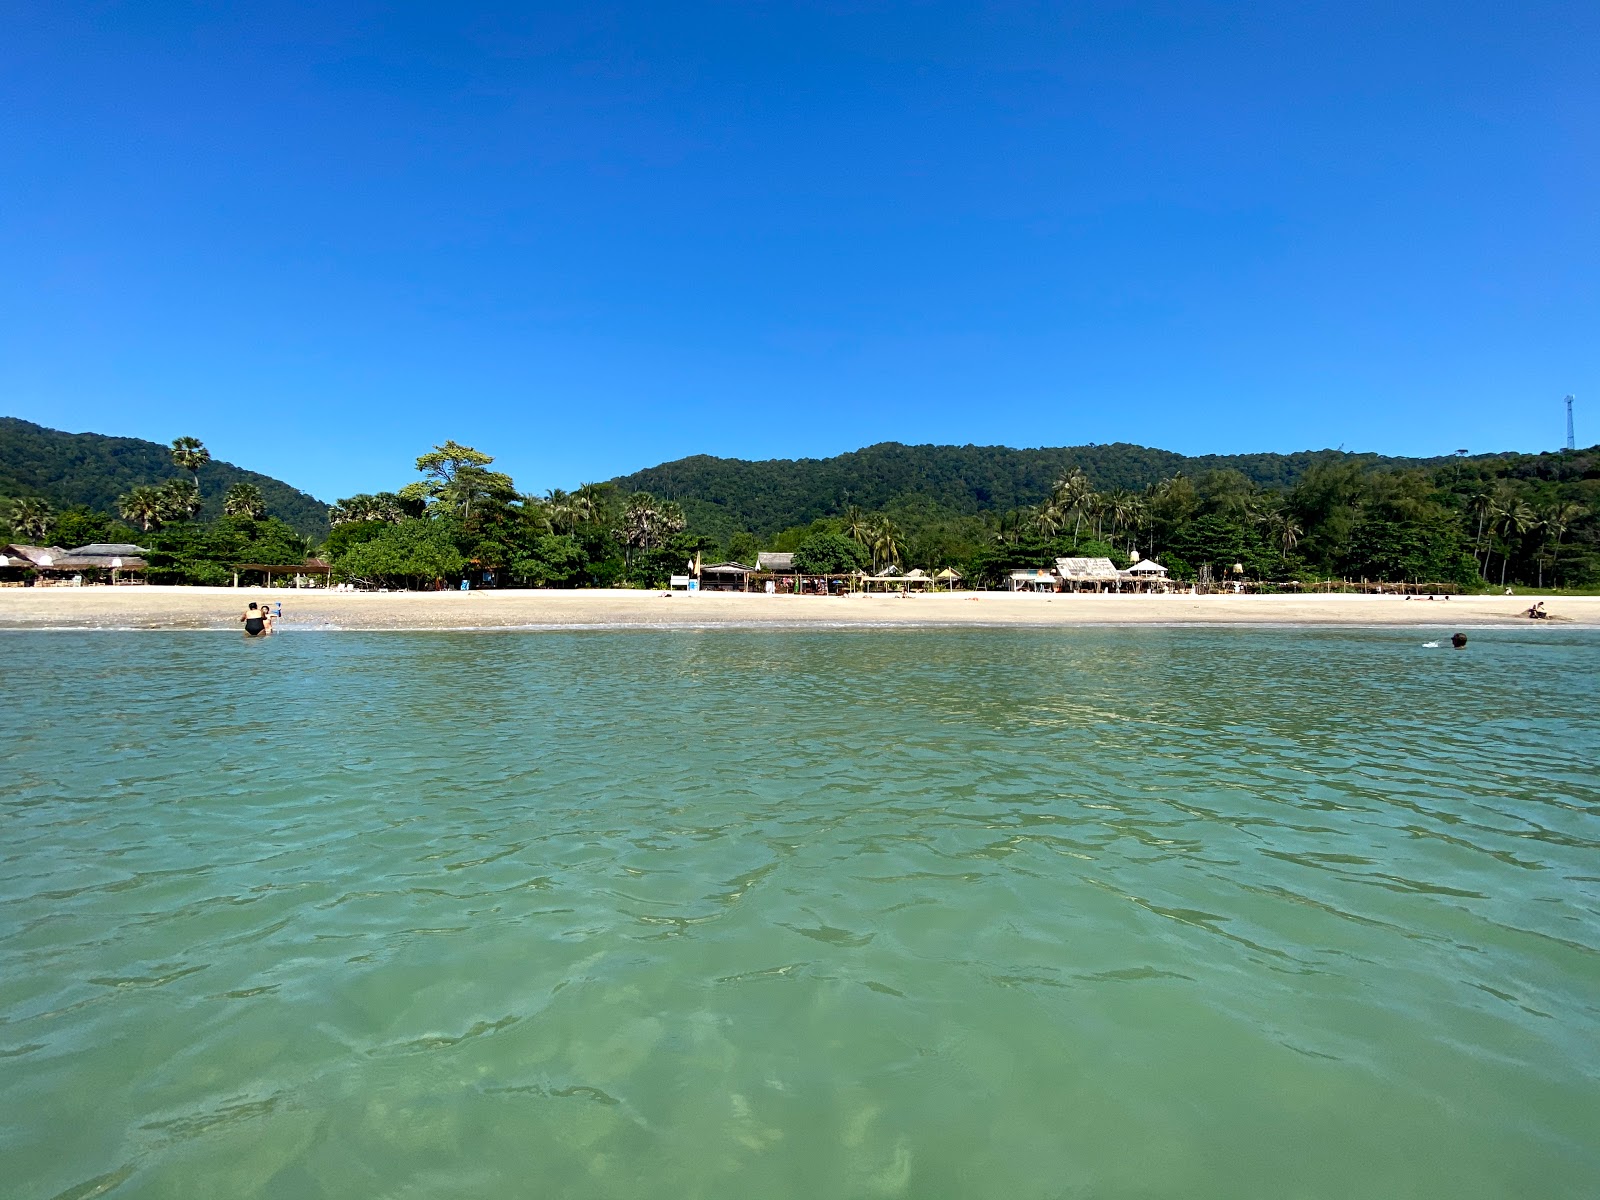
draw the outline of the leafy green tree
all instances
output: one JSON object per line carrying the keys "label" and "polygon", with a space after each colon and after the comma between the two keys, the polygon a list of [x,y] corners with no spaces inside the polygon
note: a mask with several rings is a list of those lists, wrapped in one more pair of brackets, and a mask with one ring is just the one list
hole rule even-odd
{"label": "leafy green tree", "polygon": [[796,570],[804,574],[844,574],[865,568],[868,561],[868,550],[849,536],[836,533],[820,533],[809,538],[795,550],[793,560]]}
{"label": "leafy green tree", "polygon": [[589,564],[588,556],[579,540],[571,534],[542,534],[533,539],[532,543],[511,558],[510,570],[514,578],[535,587],[572,587],[582,582]]}
{"label": "leafy green tree", "polygon": [[728,560],[741,563],[748,566],[754,566],[761,547],[760,540],[753,534],[746,531],[739,531],[729,537],[725,551]]}
{"label": "leafy green tree", "polygon": [[55,543],[64,547],[73,548],[96,542],[122,543],[135,541],[134,531],[104,513],[97,512],[84,505],[76,505],[56,515],[51,536]]}
{"label": "leafy green tree", "polygon": [[171,457],[174,465],[180,469],[190,472],[196,495],[200,494],[198,479],[200,469],[211,461],[210,453],[199,439],[189,436],[175,438],[171,445]]}
{"label": "leafy green tree", "polygon": [[465,524],[470,525],[476,509],[490,503],[509,504],[517,498],[515,487],[509,475],[488,470],[494,458],[475,449],[448,441],[416,459],[416,468],[425,478],[418,483],[409,485],[398,493],[402,499],[422,499],[457,517]]}
{"label": "leafy green tree", "polygon": [[259,488],[250,483],[237,483],[228,488],[223,497],[223,512],[226,516],[237,517],[259,518],[265,516],[265,503]]}
{"label": "leafy green tree", "polygon": [[421,584],[458,578],[467,566],[467,561],[455,544],[449,522],[410,517],[397,525],[386,525],[371,539],[351,546],[333,562],[336,575],[342,580],[354,580],[372,584]]}

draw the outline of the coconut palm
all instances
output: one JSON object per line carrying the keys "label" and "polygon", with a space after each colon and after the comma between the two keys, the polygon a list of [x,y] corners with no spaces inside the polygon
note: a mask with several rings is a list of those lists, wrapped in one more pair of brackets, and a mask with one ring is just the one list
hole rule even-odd
{"label": "coconut palm", "polygon": [[266,510],[265,501],[258,487],[245,481],[230,486],[224,495],[222,509],[225,516],[253,519],[260,519],[265,516]]}
{"label": "coconut palm", "polygon": [[190,480],[175,479],[169,481],[158,490],[161,521],[180,521],[192,519],[200,510],[202,503],[197,484]]}
{"label": "coconut palm", "polygon": [[1291,511],[1286,508],[1282,508],[1272,515],[1271,519],[1276,539],[1281,547],[1281,558],[1286,564],[1289,553],[1297,546],[1303,529]]}
{"label": "coconut palm", "polygon": [[1555,538],[1554,552],[1551,561],[1553,579],[1559,560],[1561,545],[1565,535],[1575,523],[1588,515],[1588,510],[1581,505],[1571,501],[1559,501],[1543,511],[1541,523],[1544,530]]}
{"label": "coconut palm", "polygon": [[1502,565],[1500,584],[1504,587],[1513,538],[1519,540],[1537,525],[1538,519],[1533,509],[1526,502],[1507,498],[1498,505],[1492,517],[1492,529],[1502,537]]}
{"label": "coconut palm", "polygon": [[878,519],[874,526],[870,548],[873,555],[875,573],[892,563],[897,565],[901,563],[904,543],[904,534],[890,518],[883,516]]}
{"label": "coconut palm", "polygon": [[1480,574],[1486,578],[1487,566],[1487,555],[1484,551],[1483,540],[1485,525],[1494,513],[1496,505],[1496,488],[1486,484],[1475,491],[1468,499],[1468,512],[1477,518],[1477,530],[1474,540],[1474,557],[1480,559]]}
{"label": "coconut palm", "polygon": [[846,507],[841,523],[843,534],[858,544],[865,546],[870,542],[872,522],[858,505],[851,504]]}
{"label": "coconut palm", "polygon": [[199,439],[188,436],[175,438],[171,445],[171,455],[174,465],[183,470],[189,471],[197,493],[199,488],[198,475],[200,468],[211,461],[210,453]]}
{"label": "coconut palm", "polygon": [[600,521],[607,507],[607,499],[614,485],[607,483],[582,483],[572,498],[572,505],[578,523],[595,523]]}
{"label": "coconut palm", "polygon": [[133,488],[117,501],[119,514],[126,519],[140,522],[143,531],[147,532],[153,527],[159,527],[165,510],[161,488],[142,484]]}
{"label": "coconut palm", "polygon": [[1047,501],[1031,513],[1029,522],[1032,528],[1040,537],[1047,539],[1057,536],[1065,522],[1066,515],[1058,505],[1052,501]]}
{"label": "coconut palm", "polygon": [[14,500],[11,505],[10,522],[17,534],[37,542],[44,542],[48,537],[54,521],[54,511],[48,501],[40,497]]}

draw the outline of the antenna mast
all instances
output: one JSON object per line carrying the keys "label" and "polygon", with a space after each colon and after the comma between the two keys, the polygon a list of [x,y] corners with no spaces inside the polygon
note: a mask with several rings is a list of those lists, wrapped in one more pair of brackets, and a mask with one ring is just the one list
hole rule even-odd
{"label": "antenna mast", "polygon": [[1574,396],[1569,394],[1565,397],[1566,415],[1566,449],[1570,451],[1575,449],[1575,444],[1573,418],[1573,410]]}

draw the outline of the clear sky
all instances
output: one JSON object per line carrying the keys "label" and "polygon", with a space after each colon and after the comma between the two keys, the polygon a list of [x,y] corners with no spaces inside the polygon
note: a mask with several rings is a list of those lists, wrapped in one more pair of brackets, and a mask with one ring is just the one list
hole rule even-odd
{"label": "clear sky", "polygon": [[1454,3],[663,4],[55,3],[0,6],[0,411],[61,428],[151,437],[200,436],[218,456],[332,497],[407,483],[413,457],[448,436],[495,454],[526,491],[576,484],[697,452],[756,458],[828,455],[878,441],[1053,445],[1122,440],[1196,453],[1344,447],[1402,454],[1558,447],[1564,393],[1577,392],[1580,442],[1600,440],[1600,4]]}

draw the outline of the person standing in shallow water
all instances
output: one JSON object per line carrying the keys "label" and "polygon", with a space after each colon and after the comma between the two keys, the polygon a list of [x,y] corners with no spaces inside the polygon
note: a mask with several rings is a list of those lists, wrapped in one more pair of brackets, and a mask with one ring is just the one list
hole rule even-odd
{"label": "person standing in shallow water", "polygon": [[263,635],[267,630],[267,617],[264,610],[259,609],[256,602],[250,602],[244,612],[239,619],[243,623],[246,636],[255,637]]}
{"label": "person standing in shallow water", "polygon": [[1461,633],[1456,633],[1450,638],[1452,647],[1458,650],[1465,648],[1468,641],[1467,636]]}

